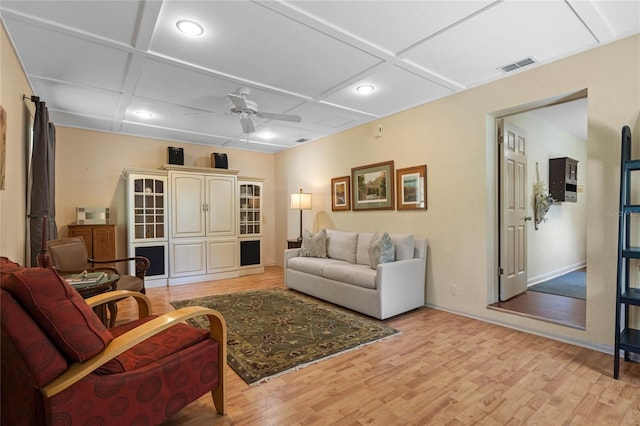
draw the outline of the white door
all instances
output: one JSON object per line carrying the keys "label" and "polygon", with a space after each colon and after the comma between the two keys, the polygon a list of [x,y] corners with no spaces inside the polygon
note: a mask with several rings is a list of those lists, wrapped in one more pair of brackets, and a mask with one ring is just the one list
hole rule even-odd
{"label": "white door", "polygon": [[527,290],[527,261],[526,240],[527,222],[531,219],[526,216],[527,193],[526,154],[527,139],[526,135],[521,129],[506,120],[502,119],[499,123],[499,143],[501,148],[500,197],[500,301],[505,301]]}

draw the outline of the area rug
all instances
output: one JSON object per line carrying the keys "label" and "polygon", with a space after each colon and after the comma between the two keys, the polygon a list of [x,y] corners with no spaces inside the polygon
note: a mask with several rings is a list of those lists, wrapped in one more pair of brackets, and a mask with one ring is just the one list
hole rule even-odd
{"label": "area rug", "polygon": [[[227,349],[228,363],[239,376],[250,385],[256,384],[278,375],[350,350],[372,343],[399,333],[398,331],[378,321],[362,317],[343,309],[288,289],[267,289],[246,291],[171,302],[175,308],[190,306],[202,306],[218,310],[224,316],[227,326]],[[203,316],[188,321],[193,325],[208,329],[208,319]]]}
{"label": "area rug", "polygon": [[527,290],[553,294],[575,298],[586,299],[586,272],[582,270],[577,270],[538,284],[528,287]]}

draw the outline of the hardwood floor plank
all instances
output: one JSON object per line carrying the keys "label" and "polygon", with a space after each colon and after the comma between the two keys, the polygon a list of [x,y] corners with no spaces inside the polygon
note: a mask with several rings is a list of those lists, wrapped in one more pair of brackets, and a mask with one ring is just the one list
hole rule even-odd
{"label": "hardwood floor plank", "polygon": [[[227,416],[218,416],[214,410],[210,395],[205,395],[172,417],[166,425],[278,425],[432,425],[621,424],[640,424],[640,364],[621,361],[621,379],[612,379],[613,356],[438,310],[422,308],[383,322],[399,330],[401,334],[277,377],[256,386],[249,386],[229,368],[227,376]],[[283,287],[283,269],[278,267],[267,267],[265,274],[203,283],[148,289],[155,314],[173,310],[170,301],[260,288]],[[135,304],[124,301],[119,303],[118,324],[128,322],[136,316]]]}

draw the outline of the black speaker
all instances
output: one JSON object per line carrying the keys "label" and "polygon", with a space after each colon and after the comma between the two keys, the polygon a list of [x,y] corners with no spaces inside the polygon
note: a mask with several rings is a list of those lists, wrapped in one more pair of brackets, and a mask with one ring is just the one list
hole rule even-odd
{"label": "black speaker", "polygon": [[169,159],[168,163],[171,164],[180,165],[184,165],[184,153],[183,148],[172,147],[168,147],[168,159]]}
{"label": "black speaker", "polygon": [[213,153],[211,154],[212,158],[212,164],[214,168],[227,169],[228,169],[228,163],[227,154],[223,153]]}

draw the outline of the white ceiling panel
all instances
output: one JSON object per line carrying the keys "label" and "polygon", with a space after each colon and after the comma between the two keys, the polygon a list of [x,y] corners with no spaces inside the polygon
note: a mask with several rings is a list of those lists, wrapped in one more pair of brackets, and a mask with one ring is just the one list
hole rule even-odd
{"label": "white ceiling panel", "polygon": [[[315,17],[382,49],[395,54],[428,37],[481,9],[492,2],[488,0],[482,1],[406,1],[334,1],[330,2],[318,1],[294,1],[288,2],[291,6]],[[402,31],[397,30],[402,27]]]}
{"label": "white ceiling panel", "polygon": [[365,114],[349,110],[345,108],[340,109],[320,103],[307,102],[289,111],[290,113],[301,116],[302,120],[299,126],[310,130],[318,131],[323,134],[329,134],[350,128],[358,124],[367,122],[379,118],[374,114]]}
{"label": "white ceiling panel", "polygon": [[65,112],[66,111],[61,111],[51,108],[48,110],[49,114],[49,120],[57,125],[78,128],[100,131],[111,132],[113,131],[112,126],[113,121],[109,119],[98,117]]}
{"label": "white ceiling panel", "polygon": [[118,91],[122,90],[123,77],[130,57],[129,53],[81,38],[68,35],[19,21],[10,20],[11,34],[24,65],[30,75],[46,77],[52,79],[71,82],[80,85],[84,85]]}
{"label": "white ceiling panel", "polygon": [[[242,1],[225,1],[203,2],[180,1],[164,3],[151,44],[150,50],[163,55],[210,69],[281,89],[313,97],[357,73],[379,62],[378,58],[351,47],[344,43],[263,7],[257,3]],[[193,16],[205,29],[204,35],[196,40],[183,36],[176,31],[175,23],[186,16]]]}
{"label": "white ceiling panel", "polygon": [[550,1],[540,2],[512,1],[502,3],[435,37],[407,52],[404,58],[427,69],[446,76],[467,87],[476,85],[499,77],[501,73],[496,68],[532,56],[541,61],[553,59],[565,52],[574,52],[593,45],[597,42],[565,2]]}
{"label": "white ceiling panel", "polygon": [[89,116],[100,117],[109,120],[113,120],[113,114],[117,107],[121,99],[121,93],[81,86],[77,86],[61,82],[44,80],[35,78],[31,81],[35,90],[43,99],[52,99],[47,103],[47,107],[72,114],[77,114]]}
{"label": "white ceiling panel", "polygon": [[[347,106],[356,110],[368,111],[380,116],[384,116],[451,94],[452,90],[419,77],[395,66],[389,64],[376,68],[374,73],[323,99],[328,102]],[[376,88],[370,95],[358,95],[355,90],[359,85],[371,84]],[[395,94],[403,93],[402,100]]]}
{"label": "white ceiling panel", "polygon": [[[542,64],[640,32],[640,1],[598,0],[567,0],[527,1],[517,0],[409,1],[401,0],[292,1],[104,0],[80,1],[58,0],[26,1],[1,0],[0,15],[35,94],[48,104],[54,124],[176,141],[265,152],[278,152],[298,145],[297,139],[313,140],[377,120],[385,116],[507,75],[496,68],[532,56]],[[228,94],[242,88],[251,89],[246,99],[258,105],[231,114]],[[176,30],[177,19],[197,20],[206,30],[200,37],[188,37]],[[301,123],[260,119],[259,112],[300,115]],[[375,85],[375,91],[366,98],[355,93],[355,86],[366,83]],[[239,117],[252,118],[256,132],[243,135]],[[134,113],[143,109],[154,115],[146,121]],[[267,129],[274,134],[269,140],[260,135]]]}
{"label": "white ceiling panel", "polygon": [[98,0],[84,1],[71,0],[61,1],[54,1],[48,0],[40,1],[30,0],[26,1],[2,0],[2,7],[13,11],[17,13],[32,16],[36,16],[43,21],[41,25],[53,24],[74,29],[131,45],[133,40],[143,1],[130,0],[124,1]]}

